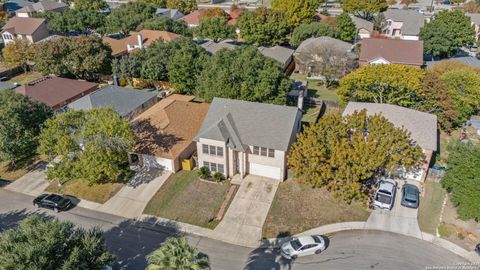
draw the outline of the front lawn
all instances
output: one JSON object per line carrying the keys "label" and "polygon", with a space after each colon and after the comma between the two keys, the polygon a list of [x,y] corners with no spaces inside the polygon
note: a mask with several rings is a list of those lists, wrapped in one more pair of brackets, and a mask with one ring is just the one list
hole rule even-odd
{"label": "front lawn", "polygon": [[230,186],[229,181],[222,184],[207,183],[199,180],[197,171],[181,171],[170,176],[151,200],[145,208],[144,213],[195,225],[213,229],[218,223],[213,221],[223,202],[226,196]]}
{"label": "front lawn", "polygon": [[12,78],[7,82],[16,83],[22,85],[26,84],[34,80],[40,79],[44,76],[38,72],[32,71],[28,71],[30,72],[22,73]]}
{"label": "front lawn", "polygon": [[54,181],[47,187],[46,191],[49,192],[63,194],[82,199],[104,204],[107,201],[113,196],[123,187],[123,183],[110,183],[90,185],[84,180],[76,179],[78,180],[72,180],[67,182],[61,186],[58,186],[58,182]]}
{"label": "front lawn", "polygon": [[279,235],[294,235],[310,229],[329,224],[342,222],[359,221],[366,221],[370,215],[370,211],[363,204],[356,202],[349,205],[335,198],[331,193],[324,189],[317,188],[313,188],[309,185],[300,183],[295,179],[291,179],[280,184],[263,228],[263,236],[266,238],[275,238]]}
{"label": "front lawn", "polygon": [[14,181],[28,173],[30,171],[34,169],[41,163],[41,159],[37,157],[27,159],[25,164],[20,164],[15,168],[11,168],[11,166],[9,166],[9,162],[0,162],[0,180],[8,181],[10,182]]}
{"label": "front lawn", "polygon": [[308,95],[323,100],[330,100],[338,102],[339,98],[334,87],[329,88],[325,87],[325,86],[323,82],[319,80],[315,80],[307,79],[305,74],[293,73],[290,77],[291,79],[296,80],[306,80],[308,83]]}
{"label": "front lawn", "polygon": [[435,235],[437,228],[439,224],[442,207],[446,195],[446,191],[442,187],[440,183],[437,183],[427,179],[425,183],[425,193],[424,197],[420,198],[420,204],[418,212],[418,219],[420,230]]}

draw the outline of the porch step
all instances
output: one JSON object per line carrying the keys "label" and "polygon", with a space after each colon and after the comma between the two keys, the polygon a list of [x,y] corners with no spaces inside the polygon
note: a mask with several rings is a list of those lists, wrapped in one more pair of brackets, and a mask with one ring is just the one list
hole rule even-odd
{"label": "porch step", "polygon": [[241,178],[240,174],[237,174],[233,176],[231,182],[231,184],[238,185],[240,185],[243,179]]}

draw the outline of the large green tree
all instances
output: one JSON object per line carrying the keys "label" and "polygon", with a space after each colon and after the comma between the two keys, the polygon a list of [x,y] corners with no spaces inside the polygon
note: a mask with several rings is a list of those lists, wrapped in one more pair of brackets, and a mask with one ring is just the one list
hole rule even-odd
{"label": "large green tree", "polygon": [[340,34],[337,28],[327,24],[316,22],[307,24],[303,24],[295,28],[291,36],[290,45],[297,47],[305,40],[312,37],[329,36],[329,37],[338,38]]}
{"label": "large green tree", "polygon": [[282,12],[264,8],[259,8],[254,11],[250,11],[242,13],[236,25],[240,31],[241,38],[247,42],[255,43],[259,45],[266,46],[276,45],[282,43],[286,40],[290,30],[286,17]]}
{"label": "large green tree", "polygon": [[475,41],[475,31],[474,27],[471,23],[471,19],[460,10],[450,11],[445,10],[440,12],[433,17],[432,20],[423,27],[420,32],[420,39],[424,41],[424,53],[435,56],[446,57],[450,57],[456,54],[462,46],[467,46],[472,45]]}
{"label": "large green tree", "polygon": [[27,72],[29,64],[31,64],[34,58],[35,52],[35,46],[29,41],[25,39],[15,39],[14,41],[9,43],[2,49],[3,59],[7,64],[9,66],[13,68],[18,66],[22,67],[23,71]]}
{"label": "large green tree", "polygon": [[409,170],[418,163],[423,155],[420,146],[412,146],[408,132],[395,126],[381,115],[368,116],[364,110],[345,117],[336,114],[326,115],[316,124],[306,128],[298,137],[297,141],[290,150],[288,162],[290,167],[297,176],[316,187],[326,187],[347,202],[354,200],[368,200],[372,186],[368,181],[384,172],[394,173],[400,166]]}
{"label": "large green tree", "polygon": [[317,12],[318,7],[319,9],[320,0],[273,0],[271,4],[272,8],[280,11],[284,13],[287,19],[288,23],[290,27],[295,27],[301,24],[305,23],[309,23],[313,21]]}
{"label": "large green tree", "polygon": [[107,9],[108,7],[107,3],[103,0],[74,0],[73,3],[75,9],[88,10],[97,11]]}
{"label": "large green tree", "polygon": [[286,94],[290,87],[290,81],[284,77],[282,68],[273,60],[262,55],[255,46],[244,46],[231,50],[222,50],[218,52],[207,61],[203,70],[198,79],[198,85],[196,91],[197,95],[205,100],[210,101],[215,97],[220,97],[243,100],[279,104],[285,104],[286,100]]}
{"label": "large green tree", "polygon": [[408,107],[412,106],[421,101],[422,89],[422,80],[424,76],[424,71],[417,67],[395,64],[389,65],[369,65],[358,69],[344,77],[340,81],[340,87],[337,92],[344,103],[351,101],[356,101],[382,103],[386,103]]}
{"label": "large green tree", "polygon": [[107,17],[105,25],[103,32],[108,33],[106,34],[120,33],[125,36],[128,36],[129,32],[134,30],[141,24],[154,16],[156,10],[153,6],[140,2],[132,1],[122,5],[118,8],[114,9],[111,14]]}
{"label": "large green tree", "polygon": [[167,0],[166,4],[167,6],[167,8],[177,9],[181,12],[185,14],[189,14],[190,13],[198,8],[196,0]]}
{"label": "large green tree", "polygon": [[457,212],[460,218],[465,219],[474,219],[478,222],[480,219],[480,208],[477,206],[480,205],[480,165],[480,144],[475,145],[468,143],[456,142],[448,145],[447,170],[441,182],[442,184],[451,194],[450,198],[457,208]]}
{"label": "large green tree", "polygon": [[116,258],[107,250],[101,231],[97,229],[85,230],[80,228],[76,228],[73,223],[59,221],[55,219],[44,218],[38,215],[32,215],[21,221],[17,227],[5,231],[0,234],[0,269],[31,269],[54,270],[79,270],[83,269],[96,270],[104,270],[106,265],[112,265]]}
{"label": "large green tree", "polygon": [[338,29],[339,37],[341,40],[349,42],[353,41],[357,33],[357,31],[356,27],[349,14],[344,12],[336,17],[336,28]]}
{"label": "large green tree", "polygon": [[343,0],[343,10],[348,13],[353,13],[358,16],[368,20],[372,19],[373,15],[379,12],[385,11],[388,7],[386,0]]}
{"label": "large green tree", "polygon": [[222,17],[208,17],[210,18],[205,18],[201,20],[199,26],[195,28],[196,37],[197,36],[200,38],[207,38],[213,40],[214,42],[218,42],[222,40],[236,37],[235,26],[229,25],[227,20]]}
{"label": "large green tree", "polygon": [[41,43],[36,51],[34,59],[35,63],[35,68],[43,74],[48,75],[53,74],[59,76],[66,76],[89,80],[95,79],[97,74],[109,74],[111,63],[111,50],[109,46],[105,45],[99,37],[93,36],[80,36],[76,37],[64,37]]}
{"label": "large green tree", "polygon": [[70,9],[62,13],[54,12],[49,11],[49,12],[42,13],[41,12],[39,16],[47,19],[47,25],[49,30],[53,32],[61,33],[76,32],[87,33],[90,31],[102,28],[105,22],[105,15],[99,12],[94,10],[80,9]]}
{"label": "large green tree", "polygon": [[33,101],[26,97],[13,91],[5,90],[0,90],[0,116],[0,161],[10,161],[14,166],[17,161],[30,157],[35,154],[38,144],[38,137],[41,127],[45,120],[51,116],[52,112],[46,105]]}
{"label": "large green tree", "polygon": [[166,6],[167,0],[136,0],[136,1],[151,5],[157,8],[165,8]]}
{"label": "large green tree", "polygon": [[130,124],[124,120],[111,108],[104,108],[87,111],[77,111],[73,110],[58,114],[54,117],[46,121],[45,126],[40,135],[40,144],[39,151],[54,166],[47,171],[48,179],[56,179],[62,182],[74,179],[83,179],[93,184],[108,181],[116,181],[124,173],[128,163],[128,152],[134,144],[134,136]]}
{"label": "large green tree", "polygon": [[208,269],[209,263],[206,256],[202,256],[196,248],[191,247],[185,237],[180,237],[178,238],[170,238],[157,249],[147,256],[148,264],[149,262],[148,270],[176,269],[189,270],[195,270]]}
{"label": "large green tree", "polygon": [[185,36],[191,36],[191,32],[189,30],[187,25],[184,21],[180,20],[174,20],[167,17],[161,16],[155,16],[147,20],[142,23],[139,28],[142,29],[151,30],[166,31],[178,34]]}

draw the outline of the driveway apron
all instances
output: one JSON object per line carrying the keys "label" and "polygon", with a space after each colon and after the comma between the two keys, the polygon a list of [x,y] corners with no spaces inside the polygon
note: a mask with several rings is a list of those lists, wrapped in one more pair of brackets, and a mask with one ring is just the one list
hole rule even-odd
{"label": "driveway apron", "polygon": [[4,187],[5,189],[34,196],[37,196],[43,193],[45,189],[49,186],[49,182],[46,179],[45,170],[44,172],[45,166],[41,166],[31,171],[25,175]]}
{"label": "driveway apron", "polygon": [[215,228],[214,232],[217,237],[223,241],[244,246],[249,246],[253,247],[257,246],[262,237],[262,228],[279,184],[278,180],[256,176],[248,175],[243,180],[238,191],[233,200],[220,224]]}

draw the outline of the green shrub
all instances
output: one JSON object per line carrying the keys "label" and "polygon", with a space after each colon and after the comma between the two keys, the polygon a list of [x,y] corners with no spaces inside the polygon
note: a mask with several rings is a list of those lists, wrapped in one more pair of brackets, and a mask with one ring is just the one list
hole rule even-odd
{"label": "green shrub", "polygon": [[214,178],[217,182],[221,182],[223,179],[223,177],[222,173],[218,172],[215,172],[213,176]]}
{"label": "green shrub", "polygon": [[200,178],[205,179],[209,178],[211,174],[209,168],[204,166],[200,168],[199,173]]}

